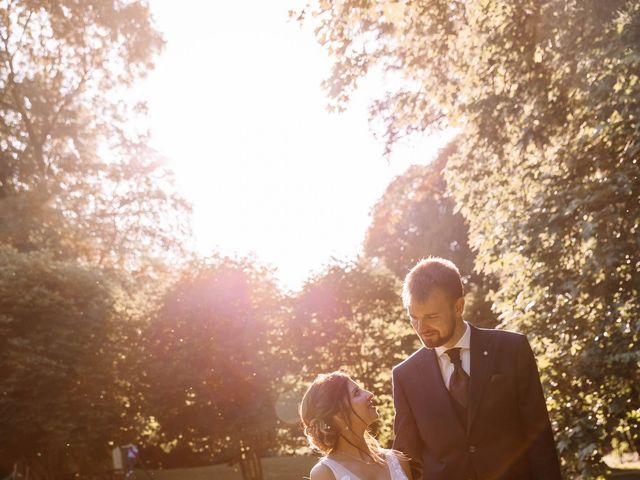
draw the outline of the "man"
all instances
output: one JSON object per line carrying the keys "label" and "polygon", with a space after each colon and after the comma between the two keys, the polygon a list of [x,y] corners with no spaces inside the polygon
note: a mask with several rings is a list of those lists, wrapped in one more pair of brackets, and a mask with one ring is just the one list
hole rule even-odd
{"label": "man", "polygon": [[560,470],[553,436],[534,356],[525,336],[507,331],[479,329],[463,321],[464,300],[462,283],[458,269],[452,262],[439,258],[429,258],[419,262],[406,277],[403,290],[403,302],[408,311],[412,326],[425,346],[393,369],[393,392],[395,412],[394,430],[396,435],[393,447],[410,457],[415,480],[560,480]]}

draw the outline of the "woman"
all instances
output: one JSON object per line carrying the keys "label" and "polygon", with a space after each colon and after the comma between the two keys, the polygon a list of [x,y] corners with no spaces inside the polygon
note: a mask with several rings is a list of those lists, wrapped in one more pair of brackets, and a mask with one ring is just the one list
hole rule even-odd
{"label": "woman", "polygon": [[376,439],[368,432],[368,428],[379,416],[373,401],[373,394],[363,389],[346,374],[339,372],[334,372],[329,374],[321,375],[310,385],[302,400],[300,407],[300,414],[305,433],[312,447],[320,451],[325,456],[311,469],[310,480],[412,480],[407,458],[398,452],[381,448]]}

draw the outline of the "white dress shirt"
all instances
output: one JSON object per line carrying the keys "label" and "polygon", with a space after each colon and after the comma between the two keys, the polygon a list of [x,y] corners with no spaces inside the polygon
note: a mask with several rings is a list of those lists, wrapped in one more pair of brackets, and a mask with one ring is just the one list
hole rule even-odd
{"label": "white dress shirt", "polygon": [[[449,389],[450,379],[454,370],[454,366],[446,352],[449,349],[441,346],[434,349],[437,356],[440,369],[445,386]],[[465,331],[462,337],[458,341],[453,348],[460,348],[461,360],[462,366],[465,372],[470,376],[470,338],[471,330],[465,321]]]}

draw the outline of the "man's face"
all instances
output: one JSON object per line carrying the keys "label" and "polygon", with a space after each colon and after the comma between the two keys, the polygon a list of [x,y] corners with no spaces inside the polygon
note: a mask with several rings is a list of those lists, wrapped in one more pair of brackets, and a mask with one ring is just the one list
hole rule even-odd
{"label": "man's face", "polygon": [[435,289],[427,298],[424,302],[419,303],[411,301],[408,307],[408,311],[411,321],[412,326],[425,346],[429,348],[433,348],[445,345],[450,342],[461,331],[462,325],[462,312],[464,304],[464,299],[460,297],[457,301],[453,302],[442,289]]}

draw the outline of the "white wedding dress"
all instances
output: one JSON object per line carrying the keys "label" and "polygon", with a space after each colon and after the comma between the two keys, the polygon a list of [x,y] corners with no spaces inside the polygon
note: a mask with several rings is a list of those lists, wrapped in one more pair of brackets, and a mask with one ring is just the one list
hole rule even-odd
{"label": "white wedding dress", "polygon": [[[331,469],[336,479],[337,480],[361,480],[358,476],[354,474],[337,461],[325,457],[319,462]],[[408,478],[405,474],[403,469],[397,457],[390,450],[384,450],[385,457],[389,470],[391,480],[408,480]]]}

